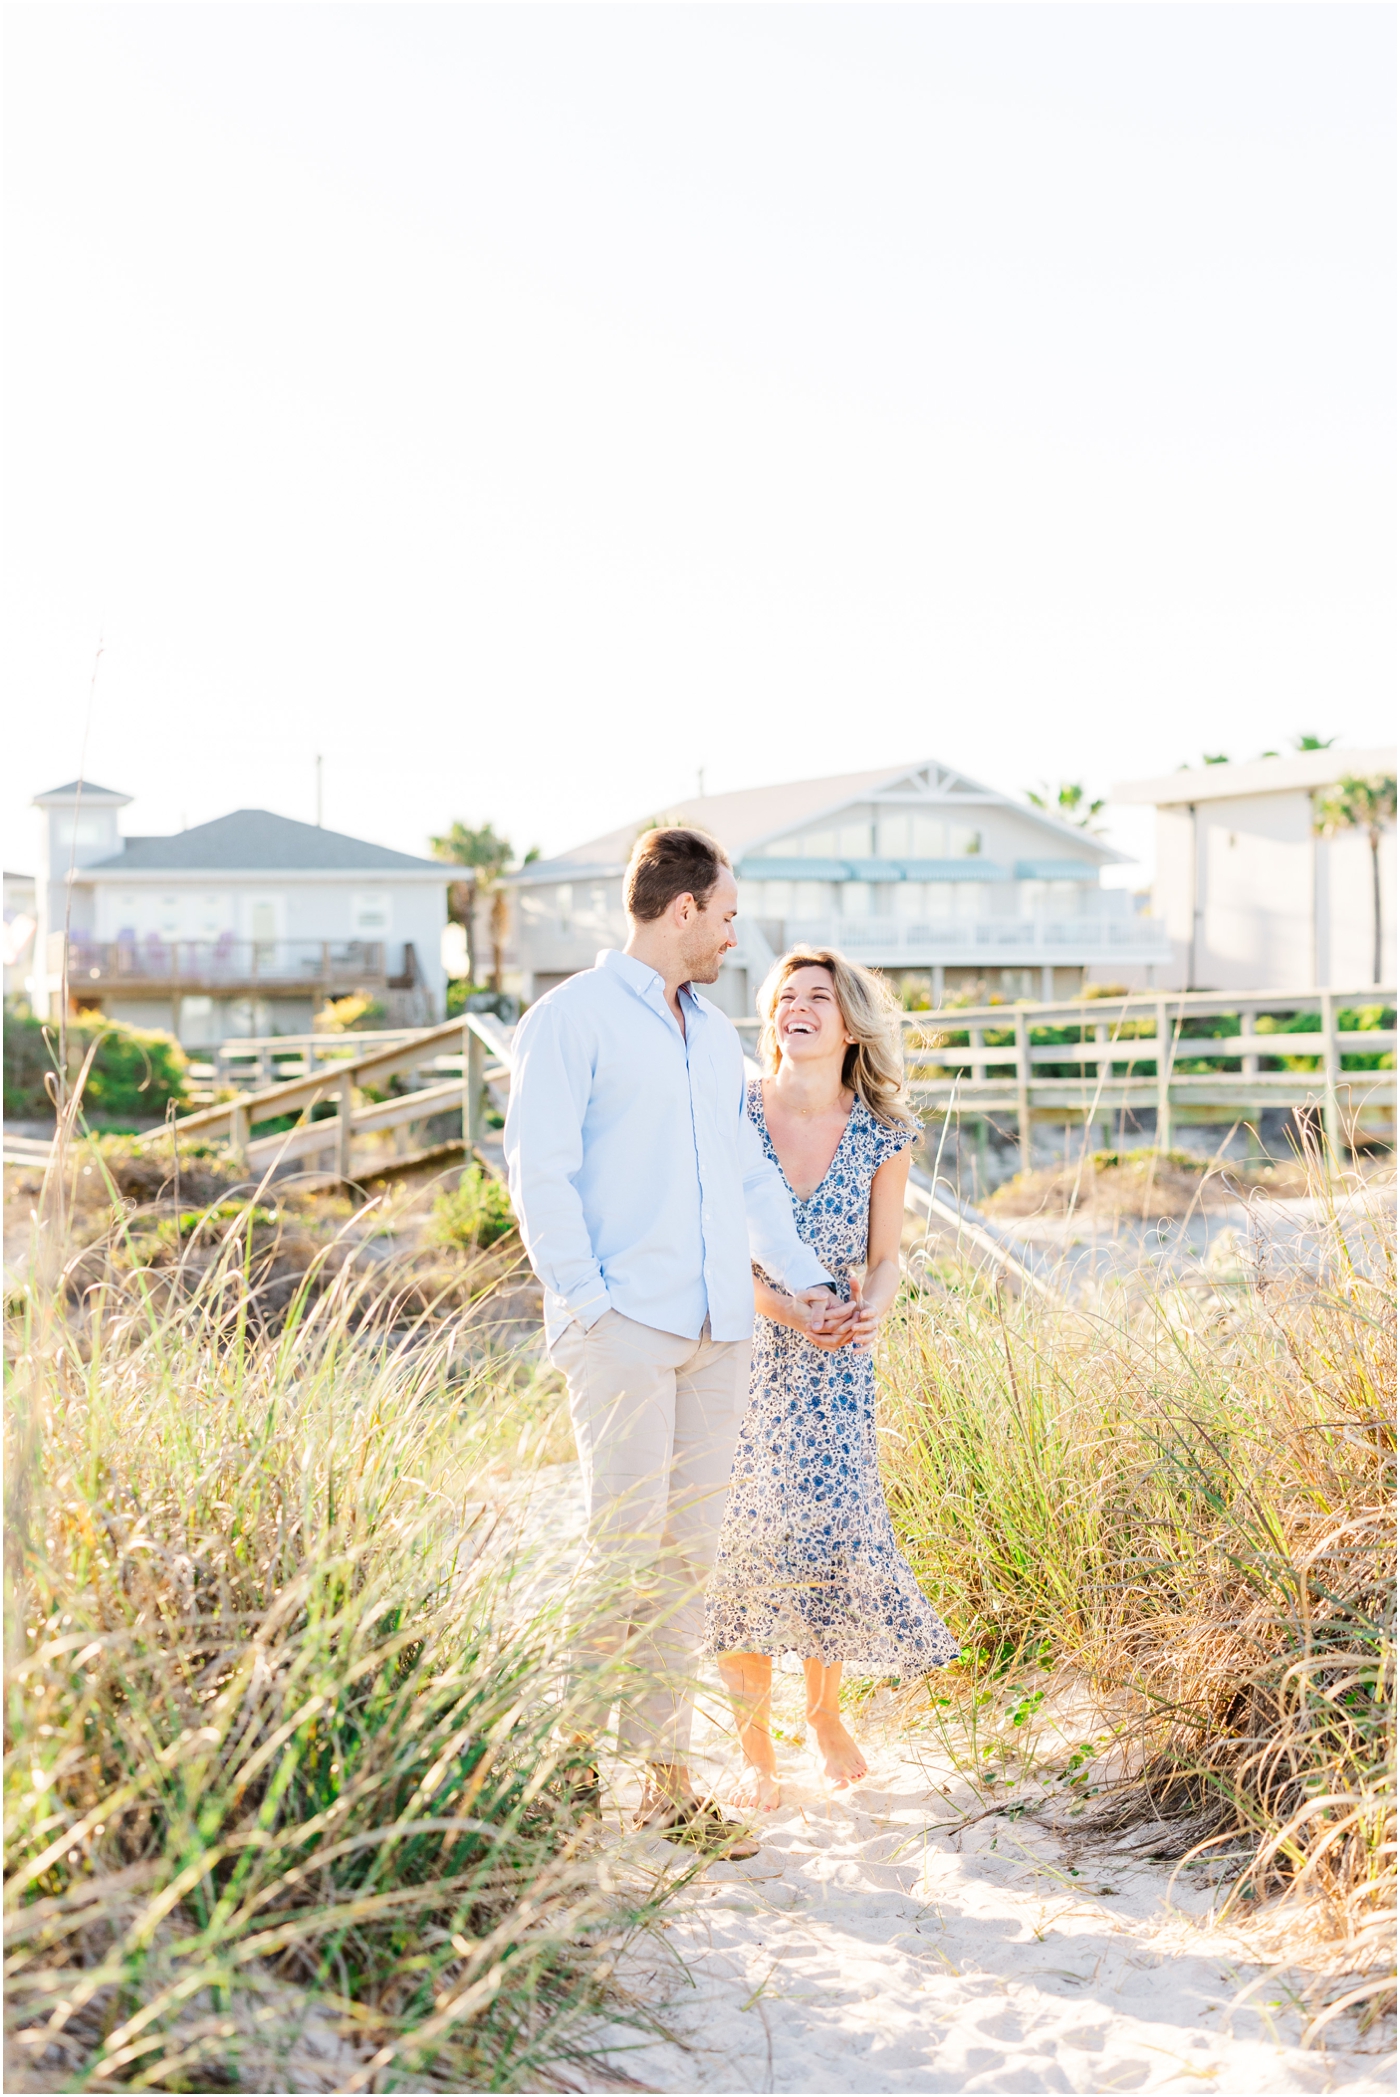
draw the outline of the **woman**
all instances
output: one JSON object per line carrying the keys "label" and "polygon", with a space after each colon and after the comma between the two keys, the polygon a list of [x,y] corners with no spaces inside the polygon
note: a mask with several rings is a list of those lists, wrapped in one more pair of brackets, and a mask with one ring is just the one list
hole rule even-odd
{"label": "woman", "polygon": [[842,1667],[848,1661],[866,1673],[914,1678],[957,1657],[956,1643],[930,1607],[897,1547],[878,1476],[873,1345],[898,1288],[901,1227],[911,1147],[920,1132],[905,1089],[897,1010],[880,980],[830,949],[794,948],[775,965],[759,994],[761,1079],[748,1087],[748,1111],[793,1196],[797,1225],[855,1309],[849,1323],[827,1336],[809,1331],[810,1313],[755,1269],[757,1318],[749,1406],[739,1438],[726,1514],[707,1598],[705,1651],[715,1655],[734,1708],[748,1773],[734,1797],[742,1805],[770,1809],[781,1803],[770,1723],[772,1655],[793,1650],[805,1663],[808,1715],[827,1776],[838,1787],[860,1781],[867,1764],[838,1712]]}

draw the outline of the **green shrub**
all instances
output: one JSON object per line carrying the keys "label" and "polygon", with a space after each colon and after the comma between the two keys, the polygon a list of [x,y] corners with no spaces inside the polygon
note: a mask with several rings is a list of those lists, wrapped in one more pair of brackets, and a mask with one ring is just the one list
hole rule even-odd
{"label": "green shrub", "polygon": [[514,1228],[514,1218],[505,1184],[474,1163],[464,1171],[456,1191],[440,1193],[433,1206],[428,1234],[432,1242],[470,1248],[487,1247]]}
{"label": "green shrub", "polygon": [[317,1031],[332,1033],[354,1030],[371,1030],[384,1026],[387,1020],[387,1007],[383,1001],[364,991],[357,991],[329,1001],[316,1013],[314,1024]]}
{"label": "green shrub", "polygon": [[445,1010],[447,1018],[460,1017],[467,1009],[467,998],[489,989],[489,985],[474,983],[465,978],[448,979]]}
{"label": "green shrub", "polygon": [[[135,1029],[88,1018],[70,1022],[67,1031],[68,1081],[75,1083],[94,1040],[99,1043],[84,1090],[83,1109],[89,1117],[159,1119],[172,1100],[182,1110],[187,1104],[184,1085],[187,1057],[175,1038],[159,1031]],[[54,1111],[45,1084],[46,1074],[57,1070],[60,1037],[57,1022],[39,1022],[26,1008],[13,1006],[7,1011],[4,1035],[4,1115],[9,1119],[43,1119]]]}

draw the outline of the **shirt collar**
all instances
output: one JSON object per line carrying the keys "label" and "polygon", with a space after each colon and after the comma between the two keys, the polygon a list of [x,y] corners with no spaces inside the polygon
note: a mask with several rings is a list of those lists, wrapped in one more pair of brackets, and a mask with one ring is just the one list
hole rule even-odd
{"label": "shirt collar", "polygon": [[[664,980],[660,973],[636,957],[614,949],[599,950],[596,959],[596,966],[616,974],[641,997],[665,1008]],[[680,993],[690,1011],[698,1015],[703,1015],[703,1007],[692,985],[688,983],[681,986]]]}

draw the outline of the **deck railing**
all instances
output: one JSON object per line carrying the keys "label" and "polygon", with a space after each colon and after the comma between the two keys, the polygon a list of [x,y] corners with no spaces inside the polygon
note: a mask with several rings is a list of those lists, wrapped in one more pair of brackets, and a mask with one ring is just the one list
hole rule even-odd
{"label": "deck railing", "polygon": [[[76,934],[69,939],[67,973],[71,995],[116,989],[137,990],[236,991],[243,988],[319,991],[338,988],[383,987],[388,981],[386,947],[381,941],[277,940],[241,940],[230,936],[213,939],[163,939],[153,934],[139,940],[89,941]],[[56,975],[63,967],[62,934],[55,935],[49,965]]]}
{"label": "deck railing", "polygon": [[1110,961],[1160,966],[1171,959],[1171,943],[1161,920],[1124,914],[1120,917],[1085,914],[1080,916],[1019,918],[990,916],[964,919],[905,920],[892,916],[796,918],[780,921],[776,941],[767,928],[777,921],[759,920],[775,952],[794,944],[833,945],[857,959],[891,955],[912,965],[960,965],[984,959],[995,966]]}

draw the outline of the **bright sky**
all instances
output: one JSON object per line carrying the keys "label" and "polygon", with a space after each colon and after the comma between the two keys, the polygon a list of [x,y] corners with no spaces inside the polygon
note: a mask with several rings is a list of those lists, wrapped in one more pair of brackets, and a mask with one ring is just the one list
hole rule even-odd
{"label": "bright sky", "polygon": [[[253,804],[312,819],[315,753],[324,752],[327,824],[414,851],[455,816],[555,850],[696,789],[721,789],[937,755],[1006,790],[1080,777],[1096,791],[1221,749],[1244,759],[1308,729],[1360,745],[1390,739],[1394,671],[1394,11],[1375,5],[802,6],[108,5],[7,9],[7,865],[33,865],[28,796],[77,772],[99,637],[87,776],[138,796],[127,827],[160,832]],[[1137,851],[1151,825],[1125,810],[1112,835]]]}

